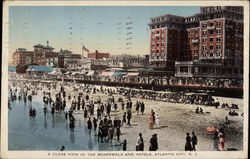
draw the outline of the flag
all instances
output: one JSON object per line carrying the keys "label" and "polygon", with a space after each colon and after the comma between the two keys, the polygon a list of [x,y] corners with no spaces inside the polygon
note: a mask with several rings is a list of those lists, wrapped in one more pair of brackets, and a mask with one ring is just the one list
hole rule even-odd
{"label": "flag", "polygon": [[89,51],[85,46],[81,46],[83,47],[81,48],[87,52],[89,52]]}

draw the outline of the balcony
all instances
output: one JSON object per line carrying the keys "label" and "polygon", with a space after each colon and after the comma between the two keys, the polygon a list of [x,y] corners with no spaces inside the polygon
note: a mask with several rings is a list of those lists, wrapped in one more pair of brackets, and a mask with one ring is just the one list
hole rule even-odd
{"label": "balcony", "polygon": [[216,27],[212,26],[207,26],[207,29],[210,30],[214,29]]}
{"label": "balcony", "polygon": [[192,43],[198,43],[198,39],[192,39]]}
{"label": "balcony", "polygon": [[209,59],[207,60],[216,59],[221,59],[221,56],[211,56],[213,57],[209,56],[203,57],[205,56],[200,56],[199,59],[202,60]]}

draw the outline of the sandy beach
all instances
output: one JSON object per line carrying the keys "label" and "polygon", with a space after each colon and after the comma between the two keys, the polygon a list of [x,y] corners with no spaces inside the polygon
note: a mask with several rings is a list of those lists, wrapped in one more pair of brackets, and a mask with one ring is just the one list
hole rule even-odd
{"label": "sandy beach", "polygon": [[[196,150],[199,151],[214,151],[212,137],[214,136],[206,133],[206,127],[211,126],[224,127],[226,136],[225,150],[229,149],[239,150],[243,150],[243,117],[240,115],[243,110],[243,99],[216,97],[213,98],[218,98],[219,103],[227,102],[230,106],[232,104],[238,104],[239,108],[237,111],[239,115],[232,117],[228,115],[229,109],[219,107],[218,110],[214,107],[197,105],[174,103],[135,98],[130,98],[133,102],[131,126],[124,125],[121,129],[122,135],[120,140],[122,141],[126,139],[128,144],[127,146],[127,150],[134,151],[137,137],[139,133],[143,134],[145,148],[143,149],[147,151],[149,147],[149,141],[153,133],[156,133],[158,137],[159,151],[184,151],[186,132],[190,133],[195,132],[198,138],[198,144]],[[159,109],[160,128],[149,129],[148,124],[149,114],[152,109],[156,111]],[[143,101],[145,104],[145,110],[144,115],[137,115],[134,105],[136,101]],[[98,91],[96,94],[89,93],[90,99],[96,100],[100,98],[102,102],[111,97]],[[82,111],[74,112],[76,123],[78,123],[86,125]],[[65,89],[67,96],[70,94],[75,95],[79,93],[87,94],[83,91],[74,91],[73,88],[66,86]],[[116,116],[122,117],[123,112],[119,103],[117,112],[112,112],[111,116],[112,120]],[[196,107],[201,107],[205,113],[203,114],[199,114],[195,113]],[[61,88],[57,86],[57,90],[50,91],[53,99],[55,94]],[[119,95],[114,95],[116,102],[120,96],[126,102],[126,97]],[[231,123],[229,124],[225,124],[225,117],[227,116]],[[38,96],[42,97],[43,91],[39,91]],[[71,104],[68,101],[66,109],[69,109]],[[103,89],[111,88],[116,89],[113,87],[105,87],[104,85]],[[118,144],[115,136],[114,145]],[[95,86],[97,89],[101,86]],[[41,108],[43,105],[41,102]],[[65,116],[62,113],[61,116]]]}
{"label": "sandy beach", "polygon": [[[159,151],[180,151],[184,150],[186,132],[195,132],[198,138],[197,151],[214,151],[213,146],[212,135],[206,133],[206,128],[209,126],[225,127],[226,139],[225,149],[229,148],[229,149],[233,148],[238,150],[242,150],[243,146],[243,117],[239,115],[243,112],[243,100],[234,98],[215,97],[213,98],[218,98],[219,103],[227,102],[229,105],[234,104],[238,104],[239,108],[238,112],[239,116],[232,117],[228,115],[229,109],[219,107],[217,110],[215,107],[188,104],[170,103],[159,101],[148,100],[146,99],[131,98],[134,104],[137,101],[143,101],[145,104],[145,110],[144,115],[137,115],[135,110],[135,106],[133,104],[132,126],[124,125],[121,130],[122,133],[121,140],[126,139],[128,143],[128,150],[135,150],[135,144],[139,133],[141,132],[143,135],[145,143],[145,150],[148,150],[149,146],[149,140],[152,134],[157,133],[158,137]],[[151,109],[155,110],[155,111],[159,109],[159,115],[161,127],[159,128],[149,129],[147,123]],[[105,94],[98,93],[96,94],[92,94],[89,96],[96,100],[100,97],[102,101],[106,100],[111,97]],[[118,116],[121,118],[123,113],[119,104],[117,113],[112,112],[110,117]],[[195,111],[196,107],[200,107],[206,112],[210,112],[210,114],[196,114]],[[228,117],[231,123],[227,125],[225,123],[225,119],[226,115]],[[126,100],[125,96],[115,95],[114,96],[116,100],[120,97]],[[103,89],[110,88],[114,89],[114,87],[103,87]],[[100,86],[96,86],[97,88]]]}

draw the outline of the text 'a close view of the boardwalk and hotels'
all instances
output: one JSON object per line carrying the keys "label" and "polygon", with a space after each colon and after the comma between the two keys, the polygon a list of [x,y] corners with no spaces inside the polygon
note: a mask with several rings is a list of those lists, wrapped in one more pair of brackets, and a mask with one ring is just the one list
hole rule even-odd
{"label": "text 'a close view of the boardwalk and hotels'", "polygon": [[188,7],[126,6],[120,7],[98,6],[11,6],[9,10],[10,19],[9,26],[10,47],[8,73],[8,150],[100,151],[239,151],[243,151],[243,124],[244,120],[243,93],[243,6],[218,6]]}

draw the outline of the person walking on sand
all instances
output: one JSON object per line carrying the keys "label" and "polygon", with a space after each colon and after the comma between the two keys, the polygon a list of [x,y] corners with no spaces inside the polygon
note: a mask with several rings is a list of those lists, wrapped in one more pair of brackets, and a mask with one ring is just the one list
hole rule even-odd
{"label": "person walking on sand", "polygon": [[126,125],[126,112],[124,112],[122,122],[122,127],[125,122]]}
{"label": "person walking on sand", "polygon": [[143,134],[139,133],[139,137],[137,138],[136,145],[136,151],[143,151],[144,149],[144,141],[143,140],[142,135]]}
{"label": "person walking on sand", "polygon": [[141,104],[141,108],[140,106],[141,110],[142,116],[143,114],[145,109],[145,105],[143,101]]}
{"label": "person walking on sand", "polygon": [[125,151],[127,150],[127,140],[125,139],[122,143],[122,150]]}
{"label": "person walking on sand", "polygon": [[131,121],[132,115],[131,110],[128,110],[127,114],[127,118],[128,120],[127,125],[131,126],[130,119]]}
{"label": "person walking on sand", "polygon": [[150,112],[148,123],[148,125],[149,129],[153,129],[153,119],[152,112]]}
{"label": "person walking on sand", "polygon": [[149,151],[157,151],[158,149],[158,143],[157,138],[157,134],[153,134],[150,140],[150,144]]}
{"label": "person walking on sand", "polygon": [[220,127],[218,136],[219,138],[219,149],[220,151],[224,151],[225,143],[225,133],[223,128],[221,128]]}
{"label": "person walking on sand", "polygon": [[91,119],[89,118],[87,122],[87,127],[89,131],[89,135],[91,133],[92,125]]}
{"label": "person walking on sand", "polygon": [[159,114],[157,110],[155,117],[155,121],[157,128],[160,128],[160,120],[159,122],[160,118],[159,120]]}
{"label": "person walking on sand", "polygon": [[192,151],[191,138],[189,132],[186,133],[186,138],[185,151]]}
{"label": "person walking on sand", "polygon": [[218,131],[220,130],[217,129],[214,134],[213,138],[213,142],[214,150],[218,151],[219,150],[218,145],[219,147],[219,136]]}
{"label": "person walking on sand", "polygon": [[198,142],[197,135],[196,137],[195,132],[192,132],[192,138],[191,136],[192,144],[192,150],[195,151],[196,151],[195,145],[196,146]]}

